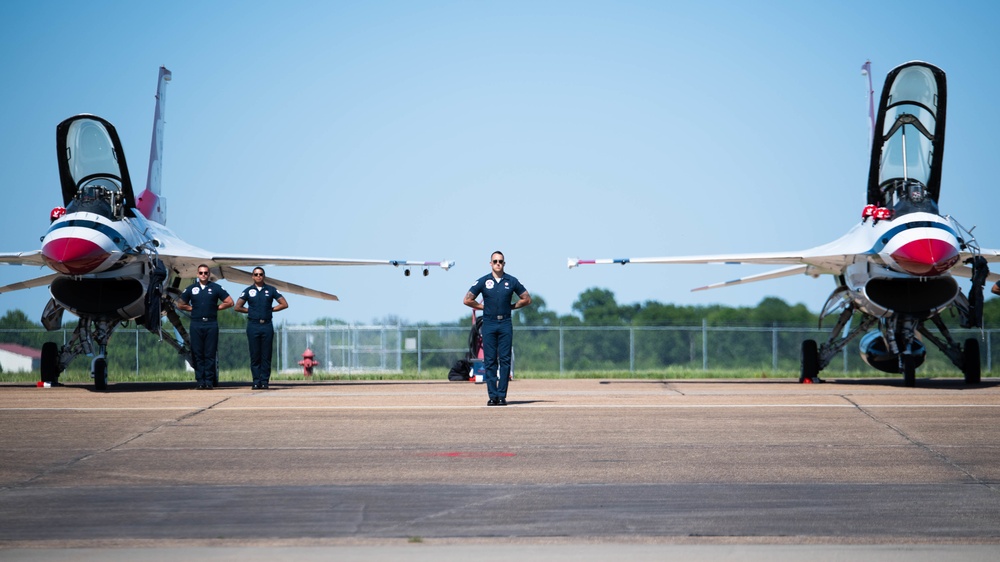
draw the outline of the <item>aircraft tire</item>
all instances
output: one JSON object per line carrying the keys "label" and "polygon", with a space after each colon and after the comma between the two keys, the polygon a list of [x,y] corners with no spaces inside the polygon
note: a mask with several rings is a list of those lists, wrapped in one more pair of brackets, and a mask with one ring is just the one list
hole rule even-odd
{"label": "aircraft tire", "polygon": [[802,342],[801,355],[801,369],[799,382],[801,383],[807,380],[811,382],[819,376],[819,359],[817,343],[815,340],[809,339]]}
{"label": "aircraft tire", "polygon": [[981,380],[981,362],[979,340],[975,338],[968,338],[965,342],[962,352],[962,370],[966,384],[980,384]]}
{"label": "aircraft tire", "polygon": [[916,372],[915,361],[913,357],[909,355],[903,355],[902,360],[902,370],[904,378],[904,386],[909,387],[916,387],[916,380],[915,376]]}
{"label": "aircraft tire", "polygon": [[40,361],[41,381],[46,382],[53,383],[58,381],[59,375],[59,348],[57,343],[53,342],[46,342],[42,344]]}
{"label": "aircraft tire", "polygon": [[106,391],[108,387],[107,368],[107,363],[105,358],[97,358],[94,362],[94,380],[95,390],[100,391]]}

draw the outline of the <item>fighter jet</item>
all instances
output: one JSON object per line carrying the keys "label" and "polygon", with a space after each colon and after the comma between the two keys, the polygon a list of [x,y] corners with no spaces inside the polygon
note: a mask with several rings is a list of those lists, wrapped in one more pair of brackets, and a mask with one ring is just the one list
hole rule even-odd
{"label": "fighter jet", "polygon": [[[0,254],[0,263],[45,266],[53,273],[0,288],[0,293],[47,285],[52,295],[42,315],[42,325],[48,330],[60,329],[64,310],[80,317],[71,339],[63,346],[50,342],[43,345],[41,359],[41,380],[57,384],[59,376],[77,355],[91,356],[91,370],[96,390],[107,389],[107,344],[118,325],[133,320],[177,349],[190,362],[190,341],[174,303],[183,290],[182,279],[194,277],[198,264],[208,264],[215,279],[227,279],[247,286],[253,281],[250,273],[233,266],[291,265],[314,266],[385,265],[404,267],[407,276],[411,267],[421,269],[426,277],[431,266],[448,270],[455,262],[297,257],[210,252],[185,242],[166,227],[166,202],[160,186],[167,86],[173,74],[163,66],[159,70],[150,157],[146,188],[135,198],[122,145],[114,125],[99,116],[83,114],[70,117],[56,126],[57,155],[63,205],[52,209],[50,223],[38,249]],[[283,292],[336,301],[336,295],[268,277],[268,282]],[[161,317],[166,316],[173,329],[161,329]]]}
{"label": "fighter jet", "polygon": [[[944,71],[926,62],[913,61],[898,66],[888,73],[875,117],[873,96],[869,102],[873,135],[866,204],[859,220],[844,236],[828,244],[802,251],[699,256],[605,259],[569,259],[569,268],[587,264],[701,264],[714,263],[787,265],[781,269],[694,289],[703,290],[800,274],[812,276],[831,275],[837,284],[820,313],[820,326],[827,315],[839,313],[828,341],[805,340],[802,345],[800,382],[819,382],[819,373],[854,339],[860,336],[860,352],[866,363],[885,372],[902,374],[906,386],[915,386],[915,372],[926,357],[925,341],[937,346],[962,372],[967,383],[978,384],[981,378],[979,339],[969,337],[961,344],[953,338],[940,313],[950,308],[958,312],[961,327],[982,327],[983,287],[987,281],[996,281],[1000,276],[989,273],[987,262],[1000,261],[998,251],[980,248],[973,235],[954,218],[940,213],[938,207],[946,118],[946,80]],[[963,293],[955,277],[972,279],[968,294]],[[870,63],[865,64],[870,93],[872,97]],[[937,328],[937,334],[928,329],[927,322]],[[861,319],[852,327],[855,314]]]}

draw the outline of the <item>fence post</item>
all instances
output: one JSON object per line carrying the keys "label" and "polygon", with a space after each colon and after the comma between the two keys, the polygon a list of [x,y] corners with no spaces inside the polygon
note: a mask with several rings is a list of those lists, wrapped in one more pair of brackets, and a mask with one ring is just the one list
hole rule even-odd
{"label": "fence post", "polygon": [[635,348],[634,343],[634,327],[630,325],[629,329],[630,335],[630,348],[629,352],[630,360],[630,373],[634,373],[634,352]]}
{"label": "fence post", "polygon": [[283,328],[284,323],[282,323],[277,325],[278,337],[276,338],[277,352],[277,356],[279,361],[278,370],[279,373],[285,370],[287,363],[287,343],[286,336],[287,332]]}
{"label": "fence post", "polygon": [[778,366],[778,330],[776,324],[772,322],[772,369],[777,372]]}
{"label": "fence post", "polygon": [[992,355],[991,350],[992,334],[992,330],[988,330],[986,333],[987,363],[987,372],[992,373]]}
{"label": "fence post", "polygon": [[559,370],[560,376],[563,376],[564,370],[564,330],[562,325],[558,326],[559,342],[558,350],[559,364]]}
{"label": "fence post", "polygon": [[138,380],[140,370],[139,363],[140,358],[139,347],[139,330],[134,328],[135,338],[135,351],[136,363],[135,361],[136,369],[136,376]]}
{"label": "fence post", "polygon": [[703,370],[707,371],[708,356],[707,345],[707,319],[703,318],[702,321],[702,344],[703,366]]}

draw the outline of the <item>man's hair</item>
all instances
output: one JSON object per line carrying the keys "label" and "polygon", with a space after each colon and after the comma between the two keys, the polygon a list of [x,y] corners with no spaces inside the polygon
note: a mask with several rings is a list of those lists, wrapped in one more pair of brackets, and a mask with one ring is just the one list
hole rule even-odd
{"label": "man's hair", "polygon": [[491,255],[491,259],[493,255],[500,254],[501,256],[505,258],[503,252],[499,251],[494,251]]}
{"label": "man's hair", "polygon": [[266,275],[265,269],[259,266],[254,268],[253,267],[252,273],[257,271],[258,269],[264,275]]}

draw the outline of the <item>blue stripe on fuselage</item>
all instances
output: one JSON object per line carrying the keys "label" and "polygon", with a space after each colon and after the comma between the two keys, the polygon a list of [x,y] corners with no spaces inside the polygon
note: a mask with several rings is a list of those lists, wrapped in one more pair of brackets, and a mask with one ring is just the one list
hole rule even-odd
{"label": "blue stripe on fuselage", "polygon": [[872,253],[880,253],[891,239],[901,232],[909,229],[918,228],[937,228],[946,231],[957,239],[959,238],[958,234],[951,227],[944,223],[932,221],[911,221],[895,226],[885,233],[881,237],[872,248]]}
{"label": "blue stripe on fuselage", "polygon": [[125,251],[125,247],[124,240],[120,232],[108,225],[89,219],[74,219],[68,219],[53,225],[49,229],[48,233],[54,232],[61,228],[74,227],[93,229],[103,234],[116,244],[119,250]]}

